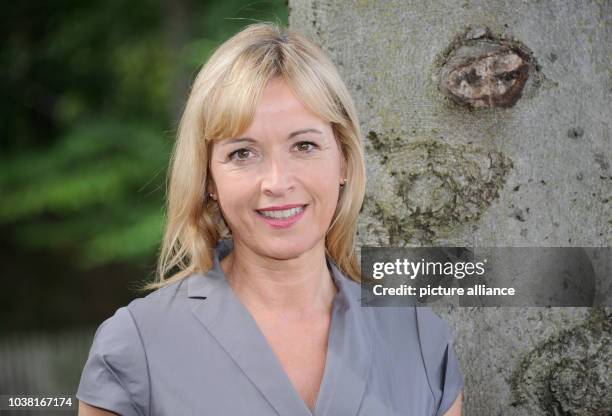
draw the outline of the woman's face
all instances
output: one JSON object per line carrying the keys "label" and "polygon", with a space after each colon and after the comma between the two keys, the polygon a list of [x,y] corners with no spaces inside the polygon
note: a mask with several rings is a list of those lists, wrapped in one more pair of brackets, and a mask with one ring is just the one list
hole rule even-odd
{"label": "woman's face", "polygon": [[319,244],[325,245],[324,237],[336,208],[340,187],[344,177],[341,153],[330,124],[322,120],[305,108],[281,79],[273,79],[267,85],[258,104],[253,122],[248,129],[237,137],[221,140],[213,145],[210,167],[211,179],[208,191],[215,193],[223,215],[236,243],[245,245],[258,254],[280,259],[294,258]]}

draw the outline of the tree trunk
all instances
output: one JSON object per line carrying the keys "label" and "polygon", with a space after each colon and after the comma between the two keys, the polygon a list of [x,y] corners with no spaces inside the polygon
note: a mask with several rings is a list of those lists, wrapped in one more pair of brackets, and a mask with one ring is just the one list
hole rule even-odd
{"label": "tree trunk", "polygon": [[[612,233],[612,144],[610,135],[612,83],[612,1],[439,1],[370,1],[290,0],[289,26],[321,45],[337,65],[356,102],[365,139],[368,186],[359,229],[361,245],[384,246],[432,245],[498,247],[609,247]],[[594,268],[599,270],[594,308],[431,307],[455,327],[456,345],[466,384],[463,411],[465,415],[612,415],[612,282],[609,255],[586,249]]]}

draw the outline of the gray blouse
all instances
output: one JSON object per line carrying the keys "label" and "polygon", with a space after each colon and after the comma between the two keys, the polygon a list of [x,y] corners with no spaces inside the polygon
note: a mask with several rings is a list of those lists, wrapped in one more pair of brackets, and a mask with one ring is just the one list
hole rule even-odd
{"label": "gray blouse", "polygon": [[233,240],[221,240],[215,250],[214,267],[206,274],[195,274],[121,307],[98,327],[75,395],[81,401],[125,416],[140,415],[200,415],[373,416],[398,415],[441,416],[448,410],[463,388],[463,379],[453,344],[453,334],[448,324],[427,307],[362,307],[360,285],[346,276],[328,255],[327,262],[338,291],[334,298],[325,369],[314,412],[310,411],[295,389],[253,317],[239,300],[226,280],[219,261],[233,249]]}

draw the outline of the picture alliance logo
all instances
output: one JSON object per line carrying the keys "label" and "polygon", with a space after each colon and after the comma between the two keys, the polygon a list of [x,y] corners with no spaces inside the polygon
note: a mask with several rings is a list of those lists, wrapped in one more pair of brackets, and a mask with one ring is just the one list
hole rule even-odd
{"label": "picture alliance logo", "polygon": [[409,296],[422,298],[426,298],[434,296],[514,296],[516,293],[516,289],[511,287],[488,287],[483,284],[478,284],[467,288],[459,287],[455,287],[433,286],[428,284],[426,287],[416,287],[403,284],[398,287],[387,288],[382,285],[375,285],[372,289],[372,293],[376,296]]}

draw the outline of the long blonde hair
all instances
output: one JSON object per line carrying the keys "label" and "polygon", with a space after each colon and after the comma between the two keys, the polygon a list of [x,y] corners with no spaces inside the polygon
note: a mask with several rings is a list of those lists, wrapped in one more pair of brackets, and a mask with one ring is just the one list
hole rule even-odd
{"label": "long blonde hair", "polygon": [[281,76],[299,100],[321,119],[330,122],[344,159],[348,181],[341,191],[336,210],[325,238],[326,252],[346,275],[358,282],[362,280],[355,247],[357,222],[365,191],[365,170],[362,146],[363,141],[354,103],[333,62],[313,43],[301,35],[275,23],[256,23],[248,26],[219,46],[199,72],[192,86],[180,124],[170,162],[169,181],[167,185],[167,215],[163,240],[158,260],[155,281],[147,283],[141,290],[153,290],[169,285],[197,272],[204,273],[210,270],[214,263],[214,250],[220,238],[230,238],[231,233],[222,217],[217,204],[208,196],[209,159],[214,141],[240,134],[248,128],[252,122],[260,95],[270,79]]}

